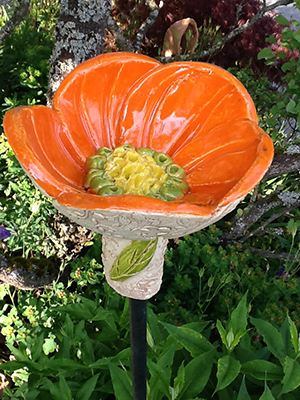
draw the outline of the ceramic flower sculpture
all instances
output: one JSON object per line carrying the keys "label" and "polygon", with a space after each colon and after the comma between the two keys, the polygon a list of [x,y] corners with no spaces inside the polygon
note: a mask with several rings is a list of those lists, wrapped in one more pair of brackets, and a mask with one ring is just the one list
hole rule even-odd
{"label": "ceramic flower sculpture", "polygon": [[24,170],[45,195],[53,199],[53,204],[60,212],[79,224],[103,235],[103,260],[107,281],[119,293],[130,298],[144,300],[154,295],[159,289],[161,283],[164,254],[168,239],[190,234],[214,223],[233,210],[261,179],[272,161],[273,147],[271,139],[258,125],[256,111],[249,94],[237,79],[219,67],[204,63],[181,62],[165,65],[145,56],[127,53],[111,53],[96,57],[81,64],[68,75],[54,96],[52,109],[42,106],[18,107],[7,112],[4,119],[4,128],[9,142]]}

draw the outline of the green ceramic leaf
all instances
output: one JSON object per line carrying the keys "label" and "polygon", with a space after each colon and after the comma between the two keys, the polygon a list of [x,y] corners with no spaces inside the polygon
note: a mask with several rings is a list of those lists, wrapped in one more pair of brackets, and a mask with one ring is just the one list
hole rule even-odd
{"label": "green ceramic leaf", "polygon": [[124,281],[140,272],[148,265],[152,258],[156,249],[157,243],[157,238],[149,241],[134,241],[121,252],[114,262],[112,268],[110,272],[110,279],[118,281]]}

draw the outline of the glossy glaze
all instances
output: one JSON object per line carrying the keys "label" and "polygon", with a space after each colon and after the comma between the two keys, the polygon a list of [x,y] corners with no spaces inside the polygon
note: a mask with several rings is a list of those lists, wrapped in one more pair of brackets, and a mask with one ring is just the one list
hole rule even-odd
{"label": "glossy glaze", "polygon": [[[126,53],[110,53],[87,61],[71,72],[63,82],[55,95],[52,110],[43,106],[19,107],[7,112],[4,119],[4,128],[10,144],[23,167],[42,190],[49,196],[56,199],[63,206],[87,209],[115,209],[177,214],[210,215],[219,208],[245,196],[261,179],[272,161],[273,147],[271,138],[258,127],[255,107],[245,88],[231,75],[219,67],[204,63],[173,63],[165,66],[145,56]],[[124,143],[129,143],[137,147],[148,147],[169,154],[174,161],[185,168],[190,192],[181,199],[170,203],[145,197],[129,195],[102,197],[88,193],[83,189],[83,181],[86,174],[85,160],[101,146],[114,147]]]}

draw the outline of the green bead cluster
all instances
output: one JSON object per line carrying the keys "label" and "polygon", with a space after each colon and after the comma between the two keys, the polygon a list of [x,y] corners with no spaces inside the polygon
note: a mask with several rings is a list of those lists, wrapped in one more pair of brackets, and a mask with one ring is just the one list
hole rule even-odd
{"label": "green bead cluster", "polygon": [[88,158],[86,162],[88,173],[85,179],[84,187],[94,193],[104,196],[108,196],[126,194],[131,194],[152,197],[167,201],[172,201],[184,195],[189,189],[185,179],[186,174],[184,169],[178,165],[173,163],[171,157],[166,154],[157,152],[148,148],[140,148],[136,150],[132,145],[126,144],[112,150],[105,147],[101,147],[96,154]]}

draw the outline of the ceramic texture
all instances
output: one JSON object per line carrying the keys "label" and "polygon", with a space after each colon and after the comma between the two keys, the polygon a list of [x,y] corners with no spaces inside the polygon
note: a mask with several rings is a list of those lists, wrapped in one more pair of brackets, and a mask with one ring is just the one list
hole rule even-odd
{"label": "ceramic texture", "polygon": [[181,19],[182,20],[177,21],[169,27],[166,33],[164,38],[162,51],[161,56],[164,57],[176,56],[188,52],[191,54],[194,53],[199,37],[199,31],[196,23],[194,19],[191,18]]}
{"label": "ceramic texture", "polygon": [[163,274],[164,256],[168,241],[167,239],[159,238],[158,241],[156,250],[149,264],[144,269],[136,275],[129,278],[124,281],[115,281],[110,278],[110,272],[114,261],[120,254],[122,250],[132,243],[130,240],[107,237],[104,235],[102,238],[102,246],[103,250],[102,254],[102,258],[106,279],[109,285],[118,293],[123,296],[135,299],[143,300],[147,300],[154,296],[159,291],[162,281]]}
{"label": "ceramic texture", "polygon": [[[70,218],[94,231],[129,238],[143,237],[145,240],[156,235],[175,237],[194,232],[222,217],[233,209],[236,205],[262,178],[272,161],[273,147],[271,139],[258,125],[255,108],[249,94],[237,79],[221,68],[205,63],[182,62],[163,65],[145,56],[128,53],[110,53],[86,61],[72,71],[62,83],[55,95],[52,109],[42,106],[18,107],[7,112],[4,119],[4,127],[9,143],[24,169],[39,188],[54,200],[54,206]],[[84,189],[83,182],[87,172],[85,162],[101,146],[112,148],[125,143],[132,144],[135,148],[147,147],[170,155],[174,161],[186,170],[189,192],[181,198],[168,202],[143,196],[127,195],[105,197],[92,194]],[[139,229],[150,234],[130,234]]]}
{"label": "ceramic texture", "polygon": [[132,240],[150,240],[158,237],[162,237],[172,239],[187,235],[200,230],[216,222],[235,209],[241,198],[221,208],[216,212],[210,216],[199,216],[189,215],[153,213],[117,210],[91,210],[75,209],[71,207],[65,207],[54,201],[54,205],[57,210],[75,222],[97,233],[116,238],[124,238]]}

